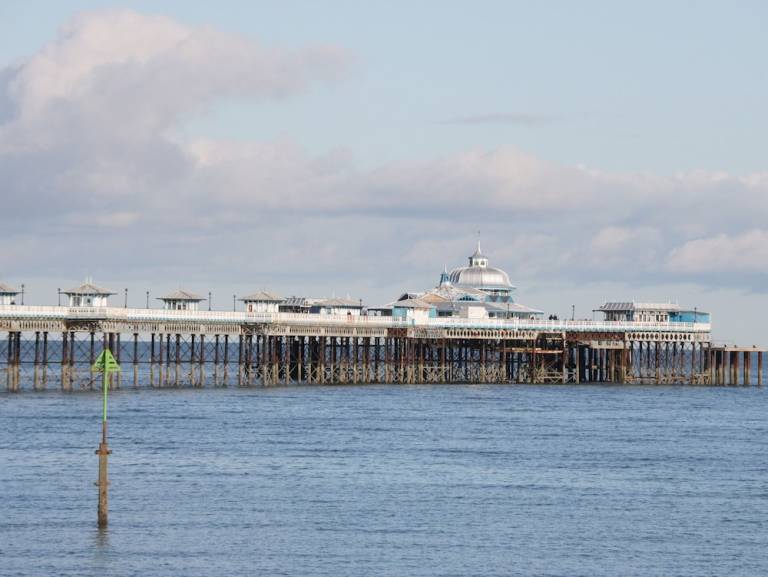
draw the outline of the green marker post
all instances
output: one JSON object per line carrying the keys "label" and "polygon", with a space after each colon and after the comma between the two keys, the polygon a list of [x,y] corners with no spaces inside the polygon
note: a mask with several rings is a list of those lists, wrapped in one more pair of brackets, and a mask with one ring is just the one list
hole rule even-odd
{"label": "green marker post", "polygon": [[120,367],[109,349],[105,349],[99,356],[93,366],[91,371],[103,371],[103,403],[102,436],[101,442],[96,453],[99,457],[98,488],[98,508],[97,519],[99,528],[105,528],[108,523],[108,456],[111,452],[108,447],[107,440],[107,403],[109,384],[109,373],[120,371]]}

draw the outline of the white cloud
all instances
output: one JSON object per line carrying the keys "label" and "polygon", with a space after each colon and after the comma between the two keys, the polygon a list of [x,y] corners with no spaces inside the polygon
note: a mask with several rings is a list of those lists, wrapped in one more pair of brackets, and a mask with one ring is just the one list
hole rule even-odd
{"label": "white cloud", "polygon": [[768,261],[768,231],[757,229],[733,236],[721,234],[708,238],[691,240],[671,251],[667,264],[667,270],[674,272],[697,273],[710,274],[720,272],[741,272],[766,274],[766,265]]}
{"label": "white cloud", "polygon": [[230,95],[277,98],[288,95],[319,79],[332,79],[343,73],[349,62],[348,54],[338,48],[319,46],[293,51],[270,49],[250,39],[205,27],[188,27],[162,16],[150,16],[124,10],[82,14],[62,30],[60,36],[22,66],[9,82],[8,93],[19,109],[17,123],[30,125],[53,119],[58,115],[79,113],[86,119],[107,121],[103,128],[121,129],[120,135],[161,131],[169,128],[183,116],[209,104],[212,99]]}
{"label": "white cloud", "polygon": [[78,258],[108,262],[117,253],[122,271],[172,271],[175,276],[229,275],[264,285],[291,282],[294,292],[326,282],[373,287],[383,293],[435,283],[441,268],[462,265],[479,228],[492,264],[507,269],[516,283],[521,279],[578,283],[608,281],[653,283],[702,279],[701,271],[765,274],[765,223],[768,218],[768,172],[742,176],[703,171],[665,176],[643,173],[618,173],[551,162],[510,146],[492,150],[469,150],[440,158],[391,163],[364,171],[343,151],[314,157],[294,142],[240,142],[181,136],[186,118],[223,97],[282,98],[343,74],[351,57],[343,50],[323,47],[276,51],[251,40],[208,28],[190,27],[165,18],[110,10],[77,17],[58,38],[29,59],[0,74],[0,160],[0,182],[4,182],[0,222],[6,236],[31,231],[45,240],[19,242],[1,262],[6,269],[77,271]]}
{"label": "white cloud", "polygon": [[648,227],[625,227],[609,226],[599,230],[592,239],[590,245],[593,251],[601,255],[610,256],[629,252],[636,254],[641,251],[656,247],[661,241],[662,237],[658,230]]}

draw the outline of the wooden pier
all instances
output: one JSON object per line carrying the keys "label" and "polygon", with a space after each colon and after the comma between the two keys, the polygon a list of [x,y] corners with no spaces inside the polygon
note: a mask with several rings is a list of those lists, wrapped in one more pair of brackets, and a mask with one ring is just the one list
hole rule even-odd
{"label": "wooden pier", "polygon": [[763,385],[763,350],[712,345],[709,324],[584,321],[507,320],[434,318],[419,322],[404,318],[302,314],[156,310],[150,309],[0,306],[0,331],[8,335],[0,344],[0,376],[4,370],[7,390],[59,388],[65,391],[97,387],[90,369],[102,348],[109,348],[123,368],[121,376],[113,376],[112,387],[131,385],[168,386],[315,384],[372,383],[418,384],[423,383],[569,383]]}

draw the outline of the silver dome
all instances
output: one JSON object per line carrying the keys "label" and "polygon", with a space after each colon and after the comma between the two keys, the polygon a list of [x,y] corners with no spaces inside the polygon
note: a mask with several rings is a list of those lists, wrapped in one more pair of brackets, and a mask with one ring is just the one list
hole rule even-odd
{"label": "silver dome", "polygon": [[451,271],[449,278],[451,283],[455,285],[480,289],[514,289],[506,272],[497,268],[485,266],[468,266],[457,268]]}

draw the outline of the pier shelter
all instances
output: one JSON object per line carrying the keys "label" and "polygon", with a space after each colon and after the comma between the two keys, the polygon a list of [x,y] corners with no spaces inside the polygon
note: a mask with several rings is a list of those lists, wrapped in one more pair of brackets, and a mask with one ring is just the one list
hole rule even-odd
{"label": "pier shelter", "polygon": [[264,291],[261,291],[247,296],[240,299],[245,305],[246,312],[267,313],[275,313],[279,312],[279,308],[281,303],[285,302],[286,299],[274,294]]}
{"label": "pier shelter", "polygon": [[110,290],[97,286],[90,279],[78,287],[62,291],[68,298],[70,307],[107,307],[109,296],[116,294]]}
{"label": "pier shelter", "polygon": [[0,305],[16,305],[16,298],[19,293],[19,291],[9,285],[0,282]]}
{"label": "pier shelter", "polygon": [[360,316],[362,311],[362,302],[349,299],[332,298],[318,301],[312,304],[309,311],[311,314],[332,315],[343,315]]}
{"label": "pier shelter", "polygon": [[710,314],[703,311],[682,309],[680,305],[675,303],[648,303],[626,302],[607,302],[595,311],[603,313],[606,321],[626,321],[663,323],[672,322],[687,322],[710,323]]}
{"label": "pier shelter", "polygon": [[437,318],[437,308],[431,303],[418,299],[407,299],[393,303],[392,308],[392,317],[399,318],[412,319],[418,321],[426,321],[430,318]]}
{"label": "pier shelter", "polygon": [[305,314],[309,314],[311,306],[310,300],[304,297],[292,296],[287,298],[282,302],[278,304],[279,312]]}
{"label": "pier shelter", "polygon": [[166,310],[180,310],[199,311],[199,303],[206,300],[204,297],[184,290],[178,290],[163,297],[158,297],[163,303],[163,308]]}

